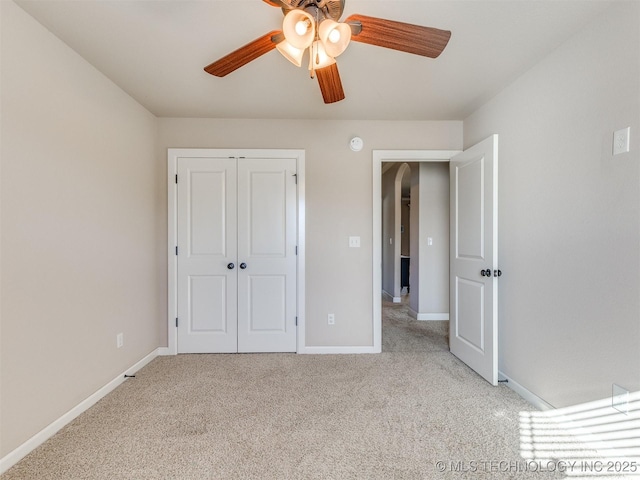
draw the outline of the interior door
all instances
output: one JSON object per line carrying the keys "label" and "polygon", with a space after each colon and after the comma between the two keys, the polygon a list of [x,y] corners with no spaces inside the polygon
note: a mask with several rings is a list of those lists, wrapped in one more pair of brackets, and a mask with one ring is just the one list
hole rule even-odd
{"label": "interior door", "polygon": [[178,163],[178,319],[178,353],[228,353],[237,352],[237,249],[236,204],[237,195],[236,160],[232,158],[179,158]]}
{"label": "interior door", "polygon": [[296,231],[296,159],[239,159],[238,167],[238,352],[296,352]]}
{"label": "interior door", "polygon": [[296,248],[297,230],[297,202],[296,159],[230,158],[178,158],[177,214],[178,246],[177,276],[178,280],[178,353],[292,352],[296,352],[297,266]]}
{"label": "interior door", "polygon": [[498,269],[497,244],[498,224],[497,208],[498,152],[498,135],[493,135],[451,159],[450,164],[450,233],[451,245],[450,258],[450,351],[494,386],[498,384],[498,332],[497,291]]}

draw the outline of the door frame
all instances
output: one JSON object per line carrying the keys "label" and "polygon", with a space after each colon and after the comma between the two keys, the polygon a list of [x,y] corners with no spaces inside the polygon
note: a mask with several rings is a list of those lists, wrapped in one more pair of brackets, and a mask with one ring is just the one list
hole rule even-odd
{"label": "door frame", "polygon": [[167,348],[162,353],[168,355],[178,355],[176,322],[178,302],[177,281],[177,257],[176,253],[177,239],[177,162],[179,157],[202,158],[216,157],[239,158],[252,158],[273,159],[292,158],[296,159],[297,171],[297,245],[298,249],[296,278],[297,328],[297,354],[306,349],[305,340],[305,150],[293,149],[230,149],[200,148],[169,148],[167,155],[167,206],[168,210],[167,219],[167,260],[168,264],[167,277]]}
{"label": "door frame", "polygon": [[407,163],[414,162],[449,162],[452,157],[462,152],[462,150],[373,150],[372,154],[373,170],[373,195],[372,199],[373,209],[373,249],[372,253],[373,283],[373,351],[379,354],[382,350],[382,240],[381,236],[382,228],[382,203],[381,199],[382,191],[381,185],[382,177],[382,162],[389,162]]}

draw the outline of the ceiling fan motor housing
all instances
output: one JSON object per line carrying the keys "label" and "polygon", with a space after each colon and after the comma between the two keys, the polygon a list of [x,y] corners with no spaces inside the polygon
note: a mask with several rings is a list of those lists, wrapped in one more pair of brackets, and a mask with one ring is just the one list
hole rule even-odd
{"label": "ceiling fan motor housing", "polygon": [[283,7],[282,10],[285,15],[292,9],[301,9],[312,15],[314,19],[317,19],[318,23],[325,19],[330,19],[336,21],[341,17],[344,10],[345,0],[323,0],[319,1],[313,0],[302,0],[300,1],[292,0],[290,9]]}

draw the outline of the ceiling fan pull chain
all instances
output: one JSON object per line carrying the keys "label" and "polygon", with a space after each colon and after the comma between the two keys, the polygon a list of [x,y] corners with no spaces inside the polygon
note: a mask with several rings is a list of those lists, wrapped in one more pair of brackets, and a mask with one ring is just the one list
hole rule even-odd
{"label": "ceiling fan pull chain", "polygon": [[[315,42],[312,42],[309,48],[310,62],[310,77],[312,80],[315,76],[315,68],[313,58],[314,58],[313,53],[313,49]],[[316,8],[315,15],[315,23],[314,27],[315,35],[315,40],[318,41],[318,13],[320,9]],[[318,52],[316,46],[316,64],[319,64],[319,57]]]}
{"label": "ceiling fan pull chain", "polygon": [[[315,70],[313,61],[311,60],[310,63],[310,78],[313,79],[314,77]],[[313,42],[309,48],[309,51],[310,59],[314,59],[313,58]]]}

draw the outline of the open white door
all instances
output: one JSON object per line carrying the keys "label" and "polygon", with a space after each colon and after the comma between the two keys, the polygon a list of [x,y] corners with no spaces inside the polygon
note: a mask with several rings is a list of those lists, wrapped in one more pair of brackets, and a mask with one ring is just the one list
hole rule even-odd
{"label": "open white door", "polygon": [[494,386],[498,384],[498,336],[497,283],[499,274],[497,253],[498,227],[497,203],[498,159],[498,135],[493,135],[452,158],[450,162],[450,242],[450,351]]}

